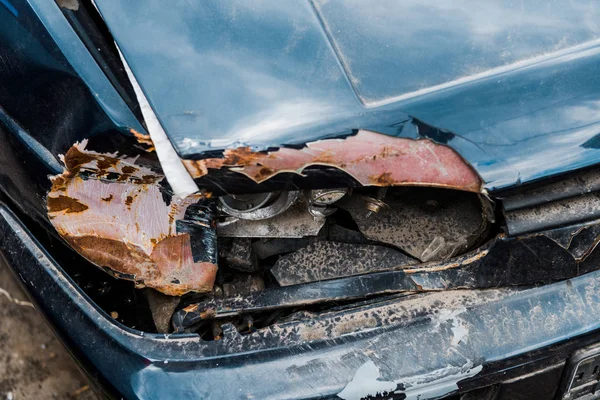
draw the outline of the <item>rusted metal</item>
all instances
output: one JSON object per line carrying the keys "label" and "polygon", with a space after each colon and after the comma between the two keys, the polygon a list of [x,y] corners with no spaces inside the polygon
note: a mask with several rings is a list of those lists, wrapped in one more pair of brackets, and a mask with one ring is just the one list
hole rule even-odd
{"label": "rusted metal", "polygon": [[[186,221],[186,210],[196,203],[210,200],[210,193],[197,193],[182,199],[174,197],[160,184],[163,179],[162,175],[135,163],[135,159],[122,159],[113,154],[103,154],[86,150],[86,141],[71,147],[62,160],[65,166],[63,173],[52,178],[52,188],[47,197],[48,215],[51,222],[61,236],[77,251],[96,265],[106,268],[117,277],[134,280],[139,287],[147,286],[169,295],[181,295],[188,292],[210,292],[216,276],[216,247],[209,252],[215,253],[214,257],[197,257],[194,253],[194,247],[210,245],[210,241],[203,240],[210,230],[214,233],[215,227],[195,221]],[[180,224],[186,222],[196,228],[182,231]]]}
{"label": "rusted metal", "polygon": [[145,150],[149,152],[154,152],[155,150],[154,144],[151,139],[150,135],[137,132],[136,130],[131,128],[130,131],[139,143],[143,146],[144,146]]}
{"label": "rusted metal", "polygon": [[212,158],[200,160],[183,160],[184,164],[191,175],[196,178],[207,175],[210,169],[227,168],[245,175],[260,183],[280,173],[287,172],[301,174],[306,167],[318,165],[334,167],[343,170],[365,186],[425,186],[450,188],[480,193],[482,186],[482,181],[473,168],[469,165],[450,147],[425,139],[411,139],[394,137],[366,130],[360,130],[355,135],[341,139],[330,139],[307,143],[302,149],[283,147],[271,152],[254,152],[248,147],[224,150],[223,158]]}

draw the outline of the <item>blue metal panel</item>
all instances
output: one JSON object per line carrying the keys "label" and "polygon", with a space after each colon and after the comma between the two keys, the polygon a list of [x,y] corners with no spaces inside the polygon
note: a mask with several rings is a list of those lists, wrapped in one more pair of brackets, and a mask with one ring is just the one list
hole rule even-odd
{"label": "blue metal panel", "polygon": [[598,28],[600,9],[595,1],[555,2],[536,1],[517,6],[512,2],[499,0],[475,7],[466,2],[438,1],[423,5],[419,2],[314,2],[226,1],[169,4],[156,0],[146,0],[143,5],[115,0],[98,0],[98,6],[179,153],[186,158],[232,146],[249,145],[256,149],[305,142],[348,133],[355,128],[369,128],[395,135],[414,137],[415,129],[393,129],[398,123],[413,117],[457,135],[447,142],[478,170],[491,190],[600,162],[600,155],[592,139],[600,132],[598,106],[600,99]]}

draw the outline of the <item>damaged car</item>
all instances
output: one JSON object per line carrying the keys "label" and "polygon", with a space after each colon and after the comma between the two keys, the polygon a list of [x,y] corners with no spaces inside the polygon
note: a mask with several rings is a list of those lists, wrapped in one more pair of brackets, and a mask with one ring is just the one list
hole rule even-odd
{"label": "damaged car", "polygon": [[515,3],[497,0],[476,6],[464,1],[417,2],[299,1],[129,2],[114,0],[0,0],[0,255],[103,398],[152,399],[178,398],[249,399],[600,399],[600,96],[600,7],[593,1]]}

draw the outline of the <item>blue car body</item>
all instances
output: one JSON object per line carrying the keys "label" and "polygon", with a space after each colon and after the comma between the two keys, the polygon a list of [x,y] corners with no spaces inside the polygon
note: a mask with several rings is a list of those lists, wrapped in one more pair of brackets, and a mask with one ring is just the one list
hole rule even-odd
{"label": "blue car body", "polygon": [[[416,302],[407,306],[397,302],[363,306],[403,316],[390,323],[348,334],[313,336],[296,321],[254,337],[226,330],[222,341],[204,342],[197,335],[144,333],[113,321],[65,272],[36,229],[51,229],[44,199],[51,185],[47,177],[62,172],[60,158],[75,142],[91,138],[109,148],[133,141],[130,130],[147,134],[136,99],[120,57],[127,62],[181,159],[201,159],[229,148],[246,147],[258,151],[348,136],[360,128],[409,139],[427,138],[452,148],[482,177],[485,192],[500,199],[518,192],[522,186],[570,174],[600,163],[600,7],[595,1],[531,1],[524,4],[501,0],[479,4],[464,1],[394,2],[327,1],[323,0],[186,2],[97,0],[93,1],[0,0],[0,187],[6,203],[0,207],[0,249],[40,309],[106,396],[133,398],[335,398],[357,398],[382,392],[422,399],[453,395],[491,385],[501,385],[508,394],[516,378],[541,370],[549,380],[559,381],[569,353],[598,341],[599,271],[593,271],[568,280],[537,287],[462,291],[463,301],[440,296],[438,305],[423,311]],[[100,47],[76,16],[87,7],[87,14],[97,13],[114,41]],[[415,128],[414,120],[436,128],[428,133]],[[315,318],[332,321],[341,316],[335,313]],[[105,55],[117,46],[121,55]]]}

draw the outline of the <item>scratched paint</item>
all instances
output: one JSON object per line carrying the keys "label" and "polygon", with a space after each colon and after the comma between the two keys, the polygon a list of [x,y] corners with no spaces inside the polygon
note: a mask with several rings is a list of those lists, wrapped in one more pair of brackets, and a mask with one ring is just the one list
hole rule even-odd
{"label": "scratched paint", "polygon": [[120,158],[113,154],[102,154],[85,149],[87,141],[71,147],[62,160],[66,168],[62,174],[52,177],[52,188],[47,198],[48,214],[51,222],[61,236],[77,251],[96,265],[107,268],[119,277],[135,281],[137,285],[151,287],[169,295],[180,295],[190,291],[204,292],[211,291],[218,266],[210,262],[195,262],[192,253],[190,233],[177,233],[176,221],[184,219],[186,209],[200,200],[210,197],[208,193],[197,193],[181,199],[173,196],[165,196],[166,189],[159,184],[165,177],[148,168],[137,164],[135,159]]}
{"label": "scratched paint", "polygon": [[471,360],[467,360],[465,364],[459,367],[449,365],[444,368],[430,372],[430,373],[392,381],[382,380],[379,368],[371,359],[359,367],[353,378],[337,396],[345,400],[359,400],[370,396],[374,397],[378,395],[386,396],[404,394],[406,400],[422,400],[440,397],[459,389],[457,383],[462,380],[476,375],[484,368],[480,365],[475,366]]}
{"label": "scratched paint", "polygon": [[213,158],[201,160],[183,160],[185,166],[195,179],[208,174],[210,169],[219,169],[225,167],[245,175],[260,183],[280,173],[287,172],[301,174],[306,167],[317,165],[335,167],[344,171],[366,186],[400,186],[405,185],[450,188],[474,192],[481,192],[482,181],[474,170],[450,147],[425,139],[418,140],[392,137],[367,130],[360,130],[356,135],[341,139],[328,139],[308,143],[301,149],[288,148],[284,147],[272,152],[253,152],[248,148],[226,149],[223,154],[223,158]]}

